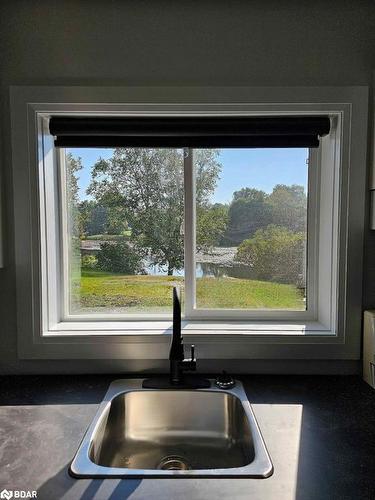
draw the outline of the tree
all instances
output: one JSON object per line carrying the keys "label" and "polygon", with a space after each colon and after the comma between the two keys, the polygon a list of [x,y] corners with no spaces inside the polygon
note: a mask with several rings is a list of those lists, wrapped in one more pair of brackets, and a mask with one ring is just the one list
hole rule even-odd
{"label": "tree", "polygon": [[105,207],[98,205],[95,201],[91,200],[85,200],[79,203],[79,204],[81,235],[94,235],[103,234],[106,232],[108,215],[107,214],[107,210]]}
{"label": "tree", "polygon": [[198,251],[204,250],[206,251],[219,244],[221,238],[226,230],[228,222],[228,206],[219,203],[208,207],[202,206],[198,206],[197,210],[196,225],[196,245]]}
{"label": "tree", "polygon": [[258,229],[264,228],[271,224],[285,227],[295,232],[306,231],[306,218],[307,200],[303,185],[293,185],[289,186],[277,184],[270,195],[261,190],[247,187],[233,193],[233,199],[229,208],[229,219],[228,228],[224,238],[227,244],[235,245],[240,243],[245,239],[253,236]]}
{"label": "tree", "polygon": [[79,237],[80,233],[80,220],[78,204],[79,204],[79,190],[77,173],[82,169],[82,161],[80,157],[76,158],[70,153],[67,153],[65,162],[66,168],[66,185],[68,212],[68,230],[72,237]]}
{"label": "tree", "polygon": [[126,211],[123,207],[119,206],[111,207],[106,209],[107,219],[105,229],[105,233],[113,235],[119,235],[123,234],[128,228],[127,220],[126,215]]}
{"label": "tree", "polygon": [[267,195],[264,191],[253,188],[247,187],[234,192],[233,195],[233,201],[235,201],[243,199],[247,201],[260,202],[264,202],[267,196]]}
{"label": "tree", "polygon": [[70,153],[67,153],[65,158],[66,188],[67,220],[67,227],[69,238],[70,249],[69,268],[72,286],[77,288],[79,285],[79,279],[81,264],[80,239],[81,232],[81,221],[79,207],[79,198],[78,173],[82,168],[82,162],[80,157],[76,158]]}
{"label": "tree", "polygon": [[286,228],[273,225],[269,225],[267,228],[256,231],[253,237],[242,242],[237,251],[236,260],[252,268],[257,279],[268,280],[284,283],[292,283],[300,285],[304,281],[303,277],[304,273],[304,263],[305,233],[294,233]]}
{"label": "tree", "polygon": [[245,239],[253,235],[259,229],[266,226],[272,222],[272,209],[267,203],[267,195],[264,191],[251,188],[244,188],[239,191],[234,192],[232,203],[230,204],[228,216],[229,218],[228,229],[226,233],[226,239],[229,244],[235,245],[240,243]]}
{"label": "tree", "polygon": [[79,201],[79,190],[77,173],[82,169],[82,159],[79,157],[75,158],[71,153],[67,153],[65,162],[66,166],[66,172],[67,190],[69,201],[74,204],[77,205]]}
{"label": "tree", "polygon": [[93,200],[85,200],[80,202],[78,206],[80,215],[80,225],[81,235],[87,236],[90,235],[103,235],[107,234],[114,235],[122,235],[127,228],[126,213],[122,207],[107,207],[99,204]]}
{"label": "tree", "polygon": [[[154,265],[167,266],[168,275],[172,275],[174,269],[183,268],[184,247],[183,242],[183,222],[184,204],[183,163],[182,150],[174,149],[126,148],[116,148],[109,160],[100,159],[94,166],[92,172],[92,180],[87,193],[93,195],[97,202],[107,207],[120,207],[124,210],[131,232],[132,243],[143,256],[148,256]],[[196,182],[197,203],[200,207],[208,203],[209,196],[215,188],[221,166],[217,161],[218,151],[210,150],[195,150]]]}
{"label": "tree", "polygon": [[297,232],[306,230],[306,221],[307,199],[304,191],[304,187],[299,185],[292,185],[290,186],[279,184],[274,187],[272,192],[268,197],[267,201],[272,209],[272,223],[281,226]]}

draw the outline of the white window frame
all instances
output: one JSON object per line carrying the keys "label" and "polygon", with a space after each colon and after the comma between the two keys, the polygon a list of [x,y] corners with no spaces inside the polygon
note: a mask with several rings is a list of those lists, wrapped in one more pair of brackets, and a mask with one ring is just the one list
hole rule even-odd
{"label": "white window frame", "polygon": [[[255,320],[260,321],[268,320],[313,321],[317,319],[317,307],[318,281],[314,271],[318,267],[317,222],[319,217],[318,196],[318,185],[320,174],[320,155],[314,150],[309,150],[308,202],[307,219],[309,230],[307,241],[307,252],[306,265],[308,306],[306,310],[250,309],[212,309],[196,308],[196,279],[195,275],[196,221],[195,174],[193,161],[194,149],[185,148],[183,160],[184,166],[184,241],[185,251],[184,266],[185,270],[184,277],[185,282],[184,293],[185,304],[183,315],[185,320],[203,319],[217,321]],[[40,197],[49,198],[45,203],[47,216],[41,218],[47,233],[55,235],[55,245],[49,237],[50,244],[46,247],[45,261],[55,263],[52,269],[45,268],[47,287],[50,281],[55,297],[50,297],[50,302],[55,312],[50,328],[54,329],[56,324],[72,321],[88,322],[97,321],[141,321],[170,320],[171,313],[148,314],[120,313],[109,314],[100,312],[80,313],[70,313],[70,301],[69,254],[70,250],[68,238],[67,217],[67,206],[65,152],[65,148],[58,148],[55,156],[44,169],[44,176],[48,175],[50,184],[59,187],[46,191],[42,185]],[[48,117],[40,116],[41,135],[46,143],[52,143],[48,130]],[[55,283],[55,274],[62,277],[58,287]],[[58,213],[57,217],[51,217],[51,213]],[[44,185],[49,181],[44,177]]]}
{"label": "white window frame", "polygon": [[[365,191],[367,102],[367,88],[233,88],[169,89],[49,87],[14,87],[11,93],[14,178],[18,316],[18,341],[20,358],[84,358],[161,359],[167,356],[171,320],[142,321],[139,317],[111,321],[99,315],[90,321],[83,317],[61,321],[61,301],[60,256],[59,210],[50,210],[58,200],[53,195],[60,184],[57,177],[56,153],[47,123],[50,116],[60,114],[75,115],[206,114],[232,115],[257,114],[330,114],[334,128],[329,136],[322,139],[320,150],[312,150],[311,160],[320,179],[318,191],[309,186],[315,208],[309,224],[316,236],[310,249],[318,263],[318,273],[311,273],[317,299],[311,316],[302,311],[300,317],[286,311],[262,311],[262,319],[258,312],[236,311],[237,319],[229,318],[227,311],[215,311],[213,315],[194,317],[193,304],[188,302],[188,316],[183,325],[185,340],[197,343],[200,358],[277,358],[356,359],[359,351],[361,278],[357,271],[362,262],[364,203],[358,203]],[[185,169],[185,180],[192,189],[192,170]],[[193,255],[186,255],[186,268],[194,265]],[[194,224],[187,224],[186,232],[194,230]],[[188,209],[191,218],[194,212],[193,206]]]}

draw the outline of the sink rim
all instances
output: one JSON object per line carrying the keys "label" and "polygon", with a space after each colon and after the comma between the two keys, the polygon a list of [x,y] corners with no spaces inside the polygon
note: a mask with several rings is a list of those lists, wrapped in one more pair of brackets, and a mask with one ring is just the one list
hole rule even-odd
{"label": "sink rim", "polygon": [[[211,379],[211,388],[197,389],[170,389],[166,390],[158,389],[146,389],[142,388],[143,379],[117,379],[111,383],[102,401],[77,450],[69,468],[69,473],[76,478],[138,478],[142,477],[156,478],[219,477],[231,477],[266,478],[271,476],[273,472],[273,466],[257,422],[241,382],[236,379],[236,385],[232,389],[224,390],[217,388]],[[100,423],[103,416],[114,398],[123,394],[136,391],[145,392],[214,392],[224,394],[230,394],[240,400],[252,434],[255,458],[251,463],[244,466],[233,468],[181,470],[139,469],[108,467],[96,464],[90,459],[90,449]]]}

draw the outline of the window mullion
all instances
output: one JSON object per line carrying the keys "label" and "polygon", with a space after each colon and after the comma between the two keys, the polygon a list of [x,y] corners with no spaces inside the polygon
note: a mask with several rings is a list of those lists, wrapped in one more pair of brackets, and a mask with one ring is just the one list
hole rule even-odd
{"label": "window mullion", "polygon": [[195,214],[195,173],[193,153],[193,149],[185,147],[184,152],[184,249],[185,255],[184,259],[185,277],[185,317],[189,318],[195,308],[196,296],[195,263],[195,237],[196,239],[195,223],[196,219]]}

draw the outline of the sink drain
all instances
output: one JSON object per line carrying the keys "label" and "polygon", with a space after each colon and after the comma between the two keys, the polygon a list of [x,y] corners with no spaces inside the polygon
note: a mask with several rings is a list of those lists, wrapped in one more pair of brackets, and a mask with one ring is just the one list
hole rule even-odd
{"label": "sink drain", "polygon": [[158,463],[157,469],[164,470],[187,470],[191,469],[191,467],[189,463],[184,458],[179,456],[171,455],[172,456],[167,456],[163,458],[162,459],[159,464]]}

